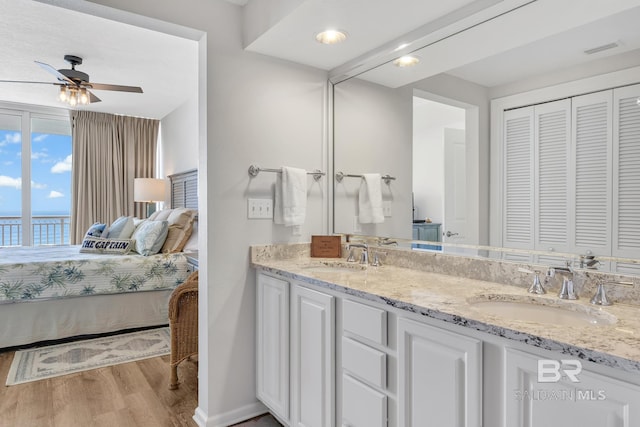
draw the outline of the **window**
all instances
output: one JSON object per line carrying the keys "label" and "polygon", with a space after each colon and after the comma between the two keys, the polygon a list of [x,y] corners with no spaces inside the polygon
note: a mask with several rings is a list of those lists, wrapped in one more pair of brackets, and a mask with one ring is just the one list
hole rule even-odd
{"label": "window", "polygon": [[13,110],[4,109],[0,111],[0,246],[69,244],[69,228],[71,197],[71,129],[66,111],[61,114],[35,111]]}

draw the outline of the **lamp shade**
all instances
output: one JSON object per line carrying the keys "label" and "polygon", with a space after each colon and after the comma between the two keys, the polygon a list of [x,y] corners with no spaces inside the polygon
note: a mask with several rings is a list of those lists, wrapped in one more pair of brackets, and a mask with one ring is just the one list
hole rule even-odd
{"label": "lamp shade", "polygon": [[134,178],[134,201],[139,202],[157,202],[165,200],[166,186],[166,180],[153,178]]}

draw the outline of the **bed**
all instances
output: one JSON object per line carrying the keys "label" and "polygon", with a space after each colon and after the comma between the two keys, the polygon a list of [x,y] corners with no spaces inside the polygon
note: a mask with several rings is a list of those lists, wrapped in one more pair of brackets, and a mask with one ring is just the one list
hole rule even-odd
{"label": "bed", "polygon": [[[173,289],[185,280],[190,270],[186,252],[162,253],[151,255],[129,254],[81,253],[79,245],[68,246],[0,248],[0,348],[21,346],[41,341],[61,339],[81,335],[105,333],[128,329],[168,324],[168,301]],[[188,207],[197,210],[197,172],[189,172],[170,176],[172,208]],[[185,250],[194,247],[191,242]]]}

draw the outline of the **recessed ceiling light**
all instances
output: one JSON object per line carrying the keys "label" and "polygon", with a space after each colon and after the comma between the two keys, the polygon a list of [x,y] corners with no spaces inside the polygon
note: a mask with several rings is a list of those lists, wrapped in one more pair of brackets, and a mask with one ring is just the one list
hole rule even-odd
{"label": "recessed ceiling light", "polygon": [[413,56],[406,55],[408,56],[403,56],[393,61],[393,64],[399,67],[409,67],[417,65],[420,61],[421,60],[417,57]]}
{"label": "recessed ceiling light", "polygon": [[326,44],[334,44],[339,43],[343,41],[347,38],[347,33],[343,31],[339,30],[326,30],[321,32],[316,35],[316,40],[321,43]]}

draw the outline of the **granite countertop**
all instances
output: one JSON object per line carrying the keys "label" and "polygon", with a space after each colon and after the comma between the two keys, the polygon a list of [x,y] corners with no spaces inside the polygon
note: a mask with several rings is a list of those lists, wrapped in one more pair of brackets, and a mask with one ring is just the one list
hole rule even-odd
{"label": "granite countertop", "polygon": [[[589,303],[587,297],[574,301],[560,300],[555,293],[536,295],[529,294],[526,288],[388,265],[377,267],[368,266],[364,269],[358,263],[347,263],[342,259],[329,259],[302,257],[289,258],[252,256],[252,263],[254,267],[288,278],[306,282],[311,284],[443,321],[517,341],[630,372],[640,373],[640,323],[637,306],[618,304],[600,308]],[[585,324],[559,325],[502,317],[479,310],[474,302],[497,300],[527,302],[542,305],[562,305],[571,310],[589,312],[605,323],[602,324]],[[617,321],[612,324],[605,324],[612,319]]]}

